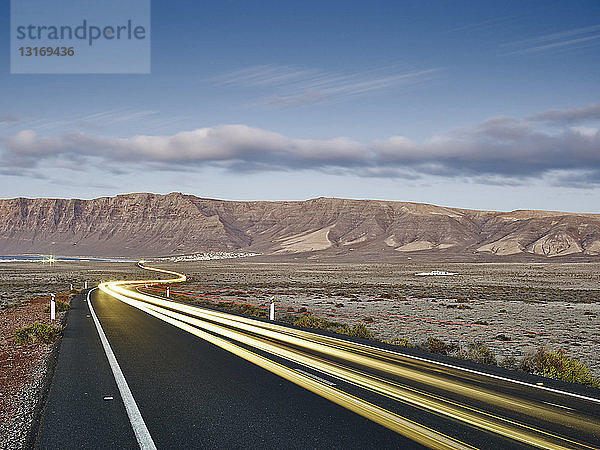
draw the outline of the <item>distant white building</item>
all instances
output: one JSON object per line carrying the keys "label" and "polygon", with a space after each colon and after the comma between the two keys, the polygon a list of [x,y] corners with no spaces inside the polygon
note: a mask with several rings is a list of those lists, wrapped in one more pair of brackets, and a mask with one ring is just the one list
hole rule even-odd
{"label": "distant white building", "polygon": [[414,274],[417,276],[448,276],[457,275],[458,273],[447,272],[445,271],[433,270],[435,271],[418,273]]}

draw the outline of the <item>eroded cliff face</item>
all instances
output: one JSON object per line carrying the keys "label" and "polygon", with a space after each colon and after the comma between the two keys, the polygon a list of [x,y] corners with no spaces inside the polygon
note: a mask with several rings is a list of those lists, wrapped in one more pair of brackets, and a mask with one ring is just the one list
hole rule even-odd
{"label": "eroded cliff face", "polygon": [[210,251],[243,251],[274,255],[307,254],[389,260],[396,257],[429,253],[453,255],[475,258],[482,255],[502,257],[536,255],[543,258],[579,255],[589,257],[600,256],[600,215],[563,213],[540,211],[517,211],[508,213],[456,209],[413,203],[321,198],[297,202],[230,202],[174,193],[169,195],[133,194],[89,200],[39,199],[20,199],[0,200],[0,254],[46,253],[58,255],[115,256],[137,257],[188,254]]}

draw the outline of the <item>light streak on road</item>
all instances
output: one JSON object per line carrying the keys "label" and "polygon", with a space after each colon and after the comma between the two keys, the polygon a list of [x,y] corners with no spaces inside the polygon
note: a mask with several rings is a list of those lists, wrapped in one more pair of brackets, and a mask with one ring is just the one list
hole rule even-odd
{"label": "light streak on road", "polygon": [[[600,425],[598,421],[577,412],[569,411],[557,400],[553,403],[524,399],[491,388],[492,378],[488,379],[481,373],[465,373],[431,361],[426,361],[346,340],[227,313],[184,304],[130,290],[140,285],[185,282],[185,274],[139,265],[143,268],[174,277],[169,279],[124,281],[101,283],[100,289],[114,297],[151,315],[189,332],[328,399],[426,446],[438,448],[469,448],[466,444],[304,374],[292,369],[250,349],[256,350],[315,370],[374,393],[474,427],[485,432],[503,436],[521,443],[543,448],[596,448],[593,442],[583,442],[553,433],[540,427],[540,423],[557,424],[580,431],[592,437],[600,435]],[[594,399],[582,399],[593,403]]]}

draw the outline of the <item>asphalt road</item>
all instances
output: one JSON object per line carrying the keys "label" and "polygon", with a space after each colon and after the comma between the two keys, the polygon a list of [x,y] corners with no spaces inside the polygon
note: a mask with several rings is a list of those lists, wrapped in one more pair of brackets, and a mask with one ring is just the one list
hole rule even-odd
{"label": "asphalt road", "polygon": [[[505,380],[502,374],[491,377],[480,374],[480,366],[471,371],[369,348],[350,342],[342,344],[326,335],[284,328],[263,322],[237,322],[232,317],[191,319],[184,325],[177,309],[155,311],[156,317],[97,290],[90,296],[96,313],[156,448],[420,448],[414,436],[431,430],[435,439],[449,438],[448,447],[521,448],[546,442],[548,448],[600,448],[600,403],[534,387],[535,379],[525,377],[526,385]],[[137,440],[85,299],[79,295],[73,303],[37,441],[38,448],[137,448]],[[180,327],[204,327],[208,338],[221,339],[225,346],[235,344],[240,352],[251,352],[261,361],[278,366],[282,377]],[[362,408],[363,415],[350,411],[353,401]],[[297,383],[281,378],[291,373]],[[418,432],[403,432],[407,427],[418,427]],[[389,424],[385,427],[363,416]],[[560,382],[549,387],[566,388]],[[164,320],[177,321],[178,327]]]}
{"label": "asphalt road", "polygon": [[[156,446],[162,448],[400,448],[415,447],[411,441],[379,425],[198,338],[96,290],[93,296],[94,307]],[[38,447],[46,449],[71,448],[137,448],[137,443],[85,300],[78,296],[72,306],[37,443]],[[107,396],[112,396],[115,400],[103,400]]]}

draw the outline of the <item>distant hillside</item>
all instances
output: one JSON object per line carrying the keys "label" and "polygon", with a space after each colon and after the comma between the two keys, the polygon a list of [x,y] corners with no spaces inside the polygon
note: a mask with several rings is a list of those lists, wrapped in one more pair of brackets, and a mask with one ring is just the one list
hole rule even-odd
{"label": "distant hillside", "polygon": [[210,251],[233,251],[256,252],[277,259],[301,258],[351,260],[388,261],[430,257],[485,261],[559,258],[563,260],[600,260],[600,215],[537,211],[494,212],[448,208],[416,203],[322,198],[293,202],[243,202],[206,199],[178,193],[160,195],[141,193],[89,200],[41,199],[19,199],[0,200],[0,254],[36,253],[62,255],[147,257],[189,254]]}

